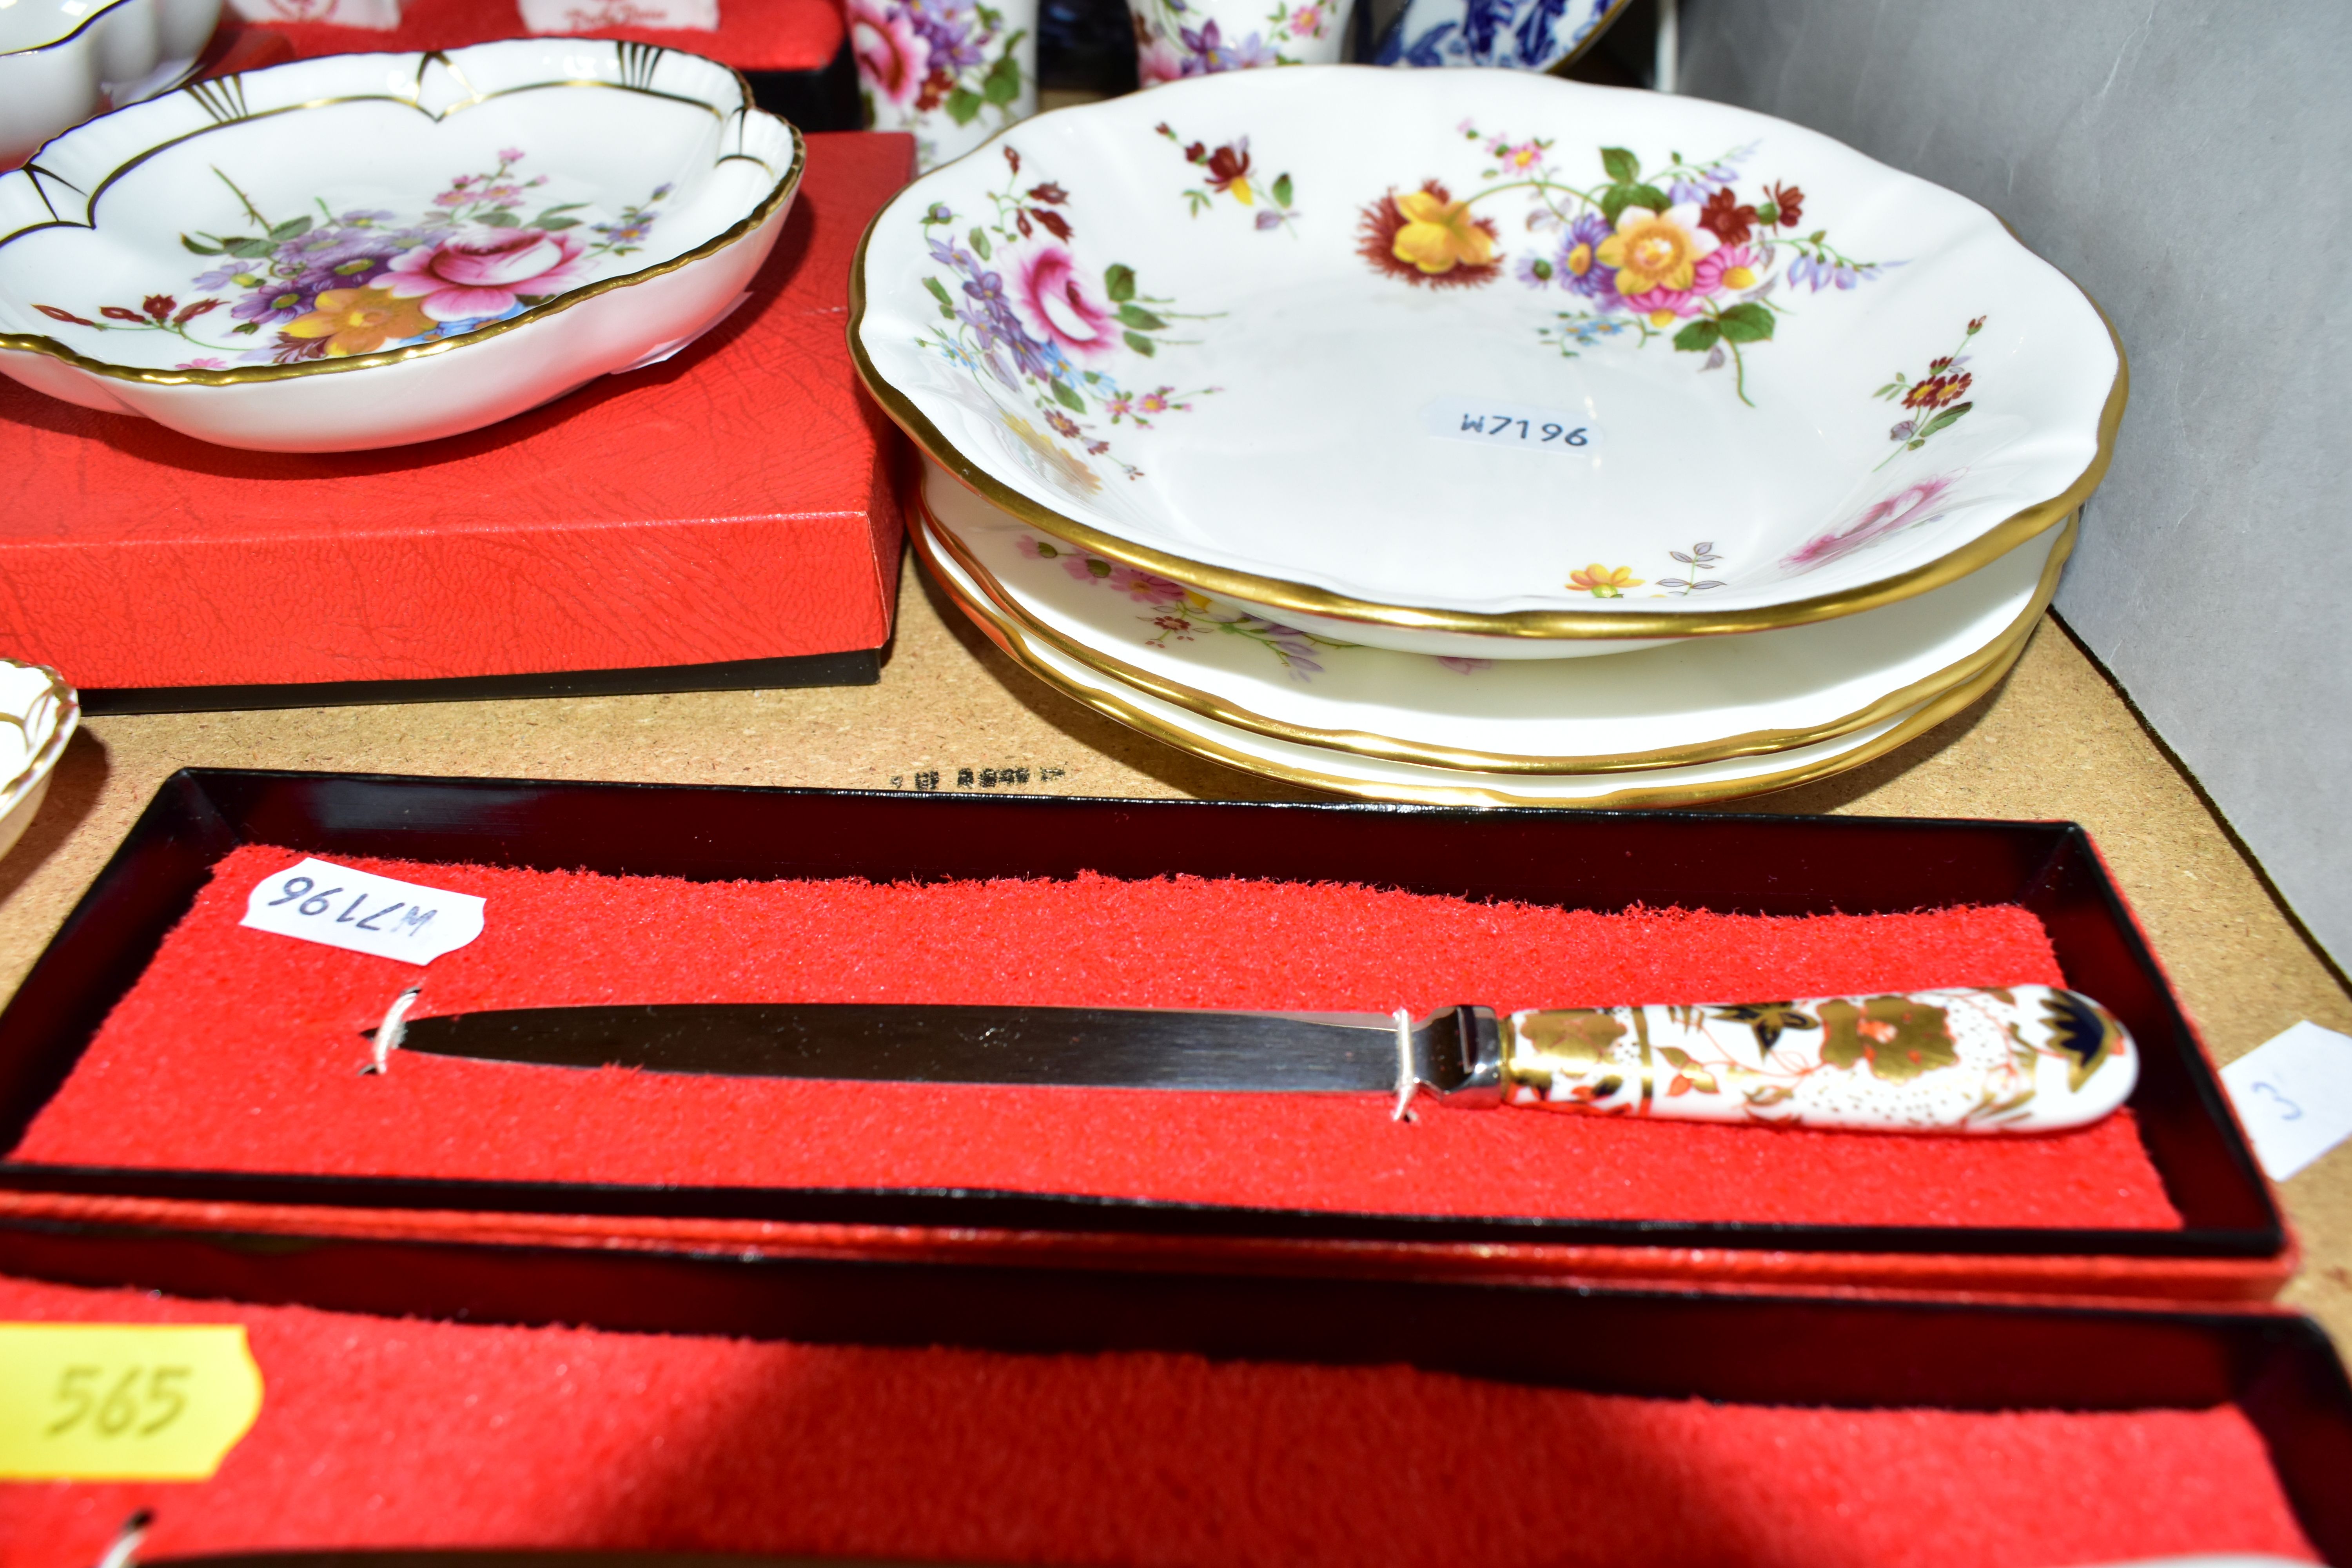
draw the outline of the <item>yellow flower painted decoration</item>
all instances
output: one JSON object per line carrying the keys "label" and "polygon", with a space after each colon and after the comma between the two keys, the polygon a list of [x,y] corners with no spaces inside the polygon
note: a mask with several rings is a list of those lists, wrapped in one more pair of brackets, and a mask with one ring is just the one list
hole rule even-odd
{"label": "yellow flower painted decoration", "polygon": [[314,310],[286,323],[282,331],[289,336],[303,339],[328,338],[325,353],[331,358],[365,354],[381,349],[385,343],[422,335],[434,331],[438,324],[424,313],[423,300],[396,298],[386,289],[331,289],[316,296]]}
{"label": "yellow flower painted decoration", "polygon": [[1671,217],[1644,208],[1629,207],[1621,215],[1615,232],[1601,241],[1596,253],[1600,264],[1618,269],[1617,289],[1627,298],[1661,288],[1681,291],[1692,286],[1696,260],[1716,247]]}
{"label": "yellow flower painted decoration", "polygon": [[[1577,358],[1610,341],[1624,350],[1668,346],[1702,372],[1727,369],[1732,395],[1752,408],[1746,378],[1748,358],[1776,337],[1792,292],[1853,289],[1896,264],[1854,258],[1830,243],[1817,198],[1788,180],[1748,186],[1740,166],[1761,146],[1757,142],[1692,161],[1675,151],[1650,163],[1628,146],[1598,146],[1601,183],[1586,184],[1549,142],[1485,131],[1465,120],[1455,132],[1486,155],[1475,184],[1449,185],[1433,177],[1410,193],[1394,184],[1359,208],[1356,253],[1378,275],[1432,292],[1494,286],[1507,274],[1556,308],[1535,335],[1567,358]],[[1915,420],[1895,426],[1908,440]],[[1906,381],[1895,392],[1907,397],[1916,384]]]}
{"label": "yellow flower painted decoration", "polygon": [[1643,580],[1634,578],[1627,565],[1610,568],[1596,563],[1572,573],[1567,585],[1572,589],[1590,593],[1596,598],[1622,598],[1623,589],[1643,585]]}
{"label": "yellow flower painted decoration", "polygon": [[1058,477],[1069,487],[1084,493],[1091,493],[1100,489],[1100,479],[1087,464],[1066,450],[1025,420],[1009,414],[1002,414],[1001,418],[1009,430],[1039,458],[1051,477]]}
{"label": "yellow flower painted decoration", "polygon": [[1391,249],[1396,258],[1428,274],[1444,274],[1461,265],[1482,267],[1492,264],[1495,257],[1495,241],[1470,216],[1468,201],[1448,201],[1424,189],[1394,196],[1395,206],[1406,221],[1397,233]]}

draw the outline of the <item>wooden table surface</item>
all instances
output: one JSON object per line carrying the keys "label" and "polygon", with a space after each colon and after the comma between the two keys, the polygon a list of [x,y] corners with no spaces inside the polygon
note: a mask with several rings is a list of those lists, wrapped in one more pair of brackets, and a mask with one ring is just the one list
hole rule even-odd
{"label": "wooden table surface", "polygon": [[[856,688],[100,718],[87,721],[60,763],[49,800],[17,847],[0,862],[0,988],[12,992],[165,775],[184,765],[332,769],[406,773],[871,788],[907,787],[919,771],[938,770],[951,790],[961,769],[1028,769],[1024,791],[1095,795],[1309,800],[1311,793],[1193,758],[1085,710],[1019,669],[959,616],[909,565],[894,647],[878,686]],[[2352,1033],[2352,998],[2280,910],[2245,858],[2100,671],[2054,620],[2044,620],[2014,672],[1990,699],[1885,757],[1839,777],[1737,804],[1736,810],[2075,820],[2090,828],[2216,1056],[2228,1061],[2303,1018]],[[2284,1206],[2305,1246],[2304,1267],[2284,1299],[2315,1314],[2345,1346],[2352,1346],[2352,1143],[2346,1143],[2283,1185]]]}

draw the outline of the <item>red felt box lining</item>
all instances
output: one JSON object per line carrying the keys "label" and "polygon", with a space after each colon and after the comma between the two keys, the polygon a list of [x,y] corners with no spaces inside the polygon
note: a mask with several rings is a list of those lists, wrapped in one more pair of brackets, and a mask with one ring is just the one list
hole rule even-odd
{"label": "red felt box lining", "polygon": [[[229,855],[13,1153],[19,1160],[81,1164],[517,1180],[753,1185],[973,1187],[1367,1212],[1870,1225],[2163,1228],[2180,1225],[2127,1112],[2076,1132],[2038,1138],[1907,1138],[1581,1118],[1530,1111],[1435,1111],[1398,1125],[1380,1096],[1292,1097],[709,1079],[398,1057],[389,1077],[359,1077],[363,1038],[415,967],[241,928],[247,890],[299,855],[249,846]],[[1961,984],[2063,984],[2045,932],[2026,910],[1999,906],[1872,916],[1751,917],[1642,910],[1607,914],[1327,884],[1099,878],[881,886],[855,880],[719,883],[353,859],[348,865],[488,898],[486,934],[430,967],[417,1013],[614,1001],[936,1002],[1386,1010],[1477,1001],[1500,1007],[1764,998]]]}
{"label": "red felt box lining", "polygon": [[157,1510],[148,1556],[284,1547],[509,1546],[835,1553],[940,1561],[1145,1564],[1701,1563],[2048,1565],[2229,1551],[2313,1559],[2253,1426],[2237,1406],[2098,1413],[1792,1408],[1590,1394],[1411,1371],[1205,1361],[1174,1354],[1022,1356],[946,1349],[903,1351],[396,1321],[294,1309],[203,1303],[0,1280],[0,1320],[244,1321],[268,1391],[258,1422],[207,1483],[0,1485],[0,1568],[87,1568],[134,1508]]}

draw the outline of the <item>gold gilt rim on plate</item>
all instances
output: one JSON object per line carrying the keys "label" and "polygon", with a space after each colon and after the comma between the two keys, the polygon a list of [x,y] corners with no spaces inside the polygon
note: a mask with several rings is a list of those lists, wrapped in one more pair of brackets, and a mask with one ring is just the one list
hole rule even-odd
{"label": "gold gilt rim on plate", "polygon": [[[882,376],[861,340],[868,301],[866,282],[869,246],[878,226],[923,183],[920,177],[877,212],[862,233],[851,268],[847,341],[855,366],[869,394],[923,454],[968,489],[1022,522],[1120,563],[1185,584],[1212,595],[1302,615],[1410,630],[1505,637],[1615,640],[1726,635],[1785,628],[1860,612],[1916,596],[1967,576],[2079,510],[2106,473],[2128,396],[2129,371],[2125,347],[2103,307],[2062,270],[2053,268],[2090,306],[2109,335],[2116,368],[2098,420],[2094,457],[2061,492],[2020,510],[1974,539],[1907,572],[1837,593],[1741,611],[1674,613],[1561,609],[1491,613],[1383,604],[1290,581],[1202,563],[1111,535],[1045,506],[998,480],[964,457],[906,395]],[[971,157],[1034,120],[1001,131],[963,157]],[[2033,257],[2004,222],[1993,215],[2021,250]]]}
{"label": "gold gilt rim on plate", "polygon": [[1223,699],[1127,664],[1049,626],[1023,606],[919,496],[918,503],[931,539],[1005,616],[1018,622],[1024,633],[1106,678],[1221,723],[1286,742],[1411,764],[1478,772],[1577,774],[1644,771],[1770,753],[1825,742],[1882,721],[1977,677],[2030,633],[2049,604],[2076,539],[2078,516],[2063,523],[2028,607],[1980,648],[1859,709],[1816,726],[1752,731],[1699,744],[1633,752],[1560,756],[1528,755],[1426,744],[1362,731],[1318,729],[1266,717]]}
{"label": "gold gilt rim on plate", "polygon": [[1182,751],[1254,774],[1358,798],[1454,805],[1536,806],[1557,809],[1612,809],[1707,804],[1793,787],[1857,767],[1885,754],[1969,707],[1995,688],[2012,668],[2031,637],[2018,637],[1982,674],[1925,705],[1905,721],[1852,751],[1779,773],[1706,783],[1628,788],[1579,799],[1531,796],[1483,786],[1389,783],[1336,775],[1260,758],[1171,725],[1113,694],[1076,682],[1031,653],[1024,630],[966,595],[934,554],[929,530],[919,521],[908,533],[919,556],[951,602],[1018,666],[1083,706]]}

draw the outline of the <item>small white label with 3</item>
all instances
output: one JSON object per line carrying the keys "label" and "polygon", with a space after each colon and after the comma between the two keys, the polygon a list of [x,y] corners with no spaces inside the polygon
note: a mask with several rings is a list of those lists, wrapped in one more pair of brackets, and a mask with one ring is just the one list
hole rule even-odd
{"label": "small white label with 3", "polygon": [[2284,1181],[2352,1135],[2352,1037],[2305,1019],[2219,1069],[2258,1160],[2273,1181]]}
{"label": "small white label with 3", "polygon": [[308,858],[297,865],[266,878],[251,890],[242,925],[260,931],[422,965],[472,942],[483,932],[485,900],[371,874]]}
{"label": "small white label with 3", "polygon": [[1495,447],[1561,453],[1590,454],[1601,444],[1602,431],[1590,414],[1488,399],[1456,395],[1439,398],[1425,406],[1422,415],[1424,431],[1431,436]]}

